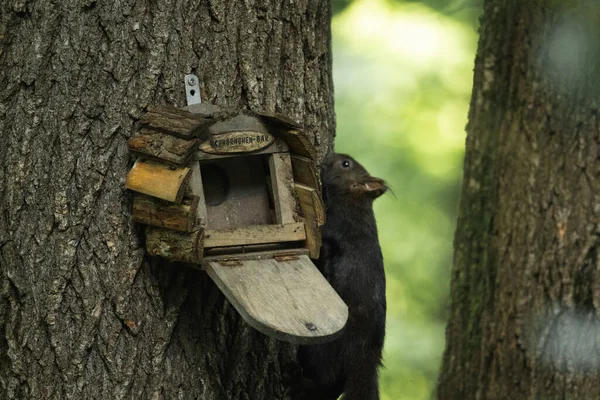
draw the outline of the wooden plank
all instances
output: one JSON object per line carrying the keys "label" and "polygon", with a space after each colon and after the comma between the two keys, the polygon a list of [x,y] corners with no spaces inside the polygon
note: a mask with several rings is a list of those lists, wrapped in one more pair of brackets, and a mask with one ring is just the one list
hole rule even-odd
{"label": "wooden plank", "polygon": [[200,139],[195,139],[187,140],[175,137],[161,132],[148,129],[141,129],[140,132],[133,137],[128,142],[128,147],[131,152],[135,154],[157,160],[161,160],[180,165],[186,165],[189,160],[200,144]]}
{"label": "wooden plank", "polygon": [[210,127],[210,134],[214,136],[217,135],[231,132],[246,131],[250,131],[264,133],[269,133],[269,130],[261,118],[258,117],[245,110],[238,110],[234,113],[230,114],[229,118],[222,120]]}
{"label": "wooden plank", "polygon": [[317,158],[317,151],[315,147],[304,133],[299,130],[289,130],[280,128],[273,130],[274,135],[284,140],[288,145],[290,149],[290,153],[311,159],[316,162]]}
{"label": "wooden plank", "polygon": [[310,207],[311,213],[315,215],[315,220],[319,226],[323,226],[325,222],[326,214],[324,204],[321,196],[319,192],[313,188],[297,183],[294,186],[297,195],[299,199],[301,208],[303,212],[303,216],[306,217],[308,216],[304,213],[304,207]]}
{"label": "wooden plank", "polygon": [[260,225],[248,227],[219,230],[206,230],[205,234],[204,245],[207,248],[236,246],[297,241],[303,241],[307,238],[303,222],[280,225]]}
{"label": "wooden plank", "polygon": [[182,199],[187,187],[191,174],[190,168],[170,166],[162,163],[142,159],[138,159],[127,176],[126,184],[126,188],[141,193],[172,202],[181,203]]}
{"label": "wooden plank", "polygon": [[257,113],[267,124],[293,130],[302,130],[303,128],[301,124],[295,121],[289,117],[283,114],[271,112],[259,112]]}
{"label": "wooden plank", "polygon": [[302,251],[302,254],[309,254],[307,249],[303,248],[299,248],[299,244],[296,242],[282,242],[278,243],[261,244],[240,246],[226,247],[207,248],[205,252],[205,259],[215,256],[230,256],[249,255],[261,253],[269,253],[294,250],[292,251]]}
{"label": "wooden plank", "polygon": [[276,219],[278,224],[285,224],[295,222],[294,215],[297,208],[297,202],[293,194],[293,185],[294,183],[290,155],[286,153],[274,153],[269,158],[269,162],[273,197],[276,214]]}
{"label": "wooden plank", "polygon": [[305,157],[293,155],[291,157],[292,168],[293,170],[294,181],[313,188],[321,192],[322,188],[321,182],[319,174],[319,169],[315,162]]}
{"label": "wooden plank", "polygon": [[[254,155],[270,154],[275,153],[288,152],[289,148],[285,142],[281,139],[276,139],[272,144],[268,146],[263,149],[252,152],[251,154]],[[192,156],[192,160],[211,160],[237,157],[240,155],[235,153],[215,154],[209,154],[200,150],[195,152]]]}
{"label": "wooden plank", "polygon": [[196,225],[199,200],[198,196],[187,197],[183,198],[182,203],[178,204],[169,202],[149,196],[141,194],[135,194],[133,204],[133,218],[135,222],[184,232],[190,232],[197,229]]}
{"label": "wooden plank", "polygon": [[305,243],[310,253],[310,257],[314,259],[318,259],[322,242],[320,227],[325,223],[325,212],[321,198],[318,192],[313,188],[300,184],[295,184],[295,189],[300,202],[300,205],[304,219],[305,219],[307,238]]}
{"label": "wooden plank", "polygon": [[189,139],[196,137],[204,137],[203,133],[212,125],[220,120],[215,114],[195,114],[187,110],[165,105],[151,107],[145,114],[140,117],[140,122],[143,126],[151,128],[184,138]]}
{"label": "wooden plank", "polygon": [[205,261],[203,265],[209,275],[248,324],[263,333],[274,338],[297,344],[316,344],[328,342],[339,336],[348,318],[348,309],[346,305],[306,255],[300,255],[286,261],[278,261],[274,259],[244,260],[231,266],[222,265],[216,261]]}
{"label": "wooden plank", "polygon": [[232,247],[227,247],[205,248],[205,258],[216,256],[222,257],[240,254],[244,254],[244,246],[236,246]]}
{"label": "wooden plank", "polygon": [[201,229],[189,233],[176,231],[157,227],[148,226],[146,229],[146,247],[149,255],[162,257],[172,261],[196,264],[200,264],[203,257],[203,230]]}
{"label": "wooden plank", "polygon": [[251,254],[261,252],[268,252],[289,250],[293,249],[294,250],[302,251],[306,250],[297,242],[280,242],[278,243],[261,244],[247,245],[243,246],[243,253],[247,253]]}
{"label": "wooden plank", "polygon": [[202,179],[200,167],[199,162],[195,161],[190,162],[191,173],[190,182],[188,186],[188,194],[199,198],[199,202],[198,206],[196,210],[196,216],[197,222],[200,226],[205,227],[207,223],[207,210],[204,192]]}
{"label": "wooden plank", "polygon": [[265,251],[259,251],[246,253],[234,254],[226,254],[224,253],[212,255],[206,255],[203,262],[208,261],[231,260],[238,260],[242,261],[247,260],[257,260],[272,259],[276,256],[281,255],[286,255],[293,254],[298,256],[303,255],[308,256],[309,253],[307,249],[303,248],[296,248],[292,249],[273,249]]}

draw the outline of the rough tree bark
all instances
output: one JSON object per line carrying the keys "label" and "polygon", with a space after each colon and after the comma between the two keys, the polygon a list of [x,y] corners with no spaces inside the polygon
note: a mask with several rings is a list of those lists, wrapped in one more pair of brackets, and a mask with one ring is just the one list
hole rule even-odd
{"label": "rough tree bark", "polygon": [[597,1],[513,0],[486,0],[482,20],[467,138],[463,188],[456,235],[451,295],[452,301],[445,354],[438,389],[438,398],[462,400],[477,399],[597,399],[600,392],[600,257],[600,142],[599,93],[600,5]]}
{"label": "rough tree bark", "polygon": [[158,104],[185,105],[183,74],[194,72],[200,77],[204,100],[220,105],[283,112],[303,122],[322,154],[334,131],[330,41],[330,9],[327,1],[223,0],[103,1],[8,0],[0,2],[0,399],[285,399],[286,388],[282,381],[288,364],[295,361],[295,347],[267,338],[247,326],[203,272],[146,259],[141,232],[131,221],[132,196],[124,191],[124,179],[132,163],[125,143],[137,128],[136,122],[146,105]]}

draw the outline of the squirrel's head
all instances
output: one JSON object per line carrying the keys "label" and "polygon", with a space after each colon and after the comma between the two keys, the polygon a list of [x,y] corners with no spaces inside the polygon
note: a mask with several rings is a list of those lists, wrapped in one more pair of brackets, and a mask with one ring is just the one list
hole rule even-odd
{"label": "squirrel's head", "polygon": [[345,154],[329,153],[322,162],[321,167],[321,174],[324,190],[326,197],[334,195],[349,195],[355,198],[368,198],[374,200],[386,192],[388,188],[384,180],[371,176],[366,169],[350,156]]}

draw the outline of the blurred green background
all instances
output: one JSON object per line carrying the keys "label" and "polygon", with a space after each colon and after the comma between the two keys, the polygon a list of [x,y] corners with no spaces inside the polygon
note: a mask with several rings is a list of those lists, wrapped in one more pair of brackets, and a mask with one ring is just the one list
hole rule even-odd
{"label": "blurred green background", "polygon": [[386,264],[388,311],[384,368],[380,378],[383,400],[426,400],[432,398],[443,352],[449,293],[452,246],[463,161],[465,133],[477,39],[476,25],[481,5],[466,1],[334,0],[333,37],[335,98],[337,119],[336,151],[351,154],[373,174],[388,181],[395,195],[389,194],[374,203],[380,238]]}

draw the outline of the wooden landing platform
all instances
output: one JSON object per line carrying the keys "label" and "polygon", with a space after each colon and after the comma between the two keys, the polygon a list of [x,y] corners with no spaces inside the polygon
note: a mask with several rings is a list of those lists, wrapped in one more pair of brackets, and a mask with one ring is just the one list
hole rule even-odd
{"label": "wooden landing platform", "polygon": [[263,256],[251,253],[232,257],[224,256],[207,257],[203,264],[208,273],[235,308],[250,325],[261,332],[277,339],[297,344],[320,344],[335,339],[342,331],[348,317],[348,309],[346,305],[322,275],[306,254],[306,250],[302,249],[304,254],[289,255],[290,251],[283,251],[279,254],[272,252]]}

